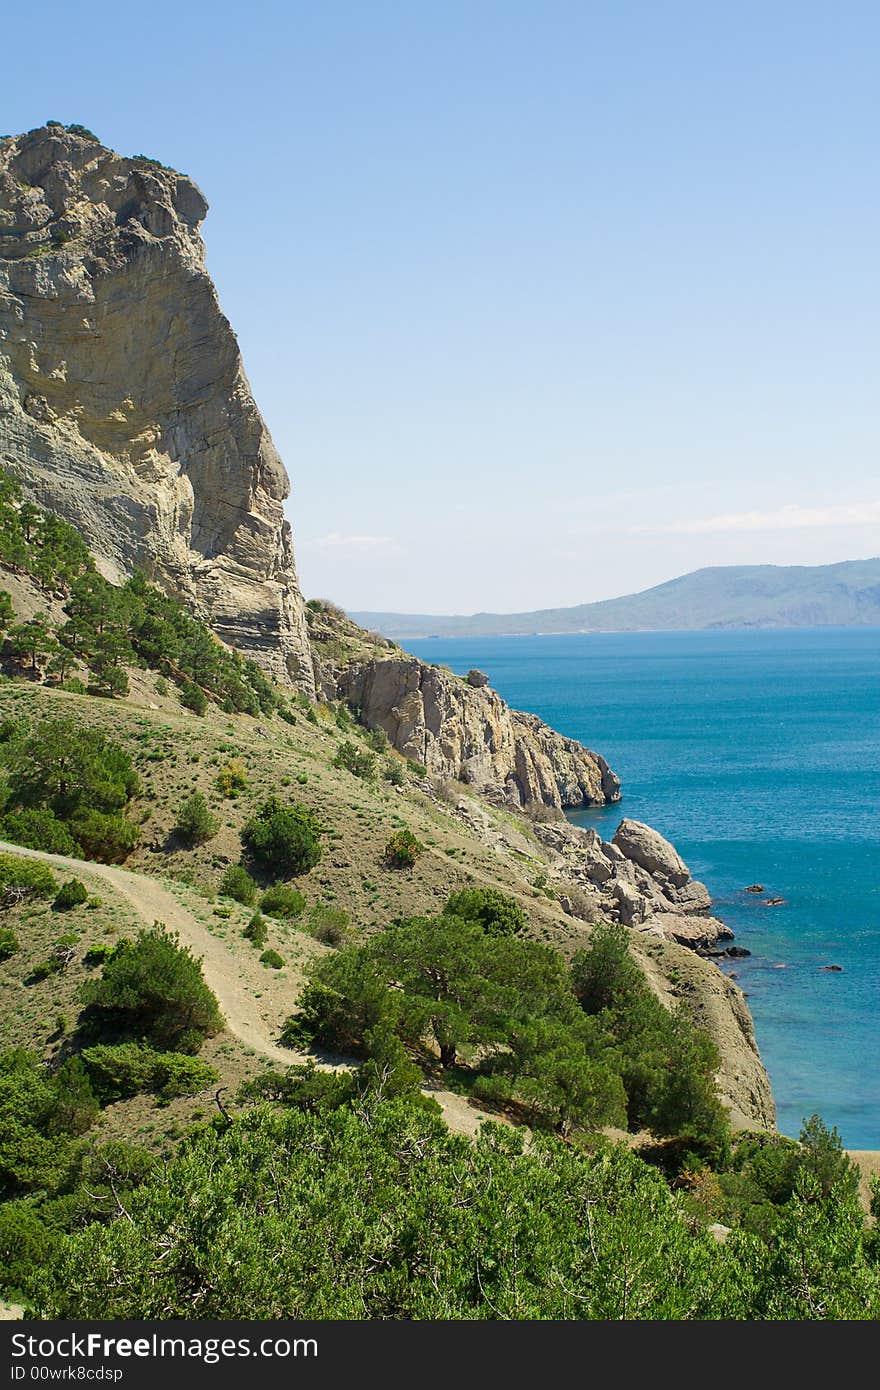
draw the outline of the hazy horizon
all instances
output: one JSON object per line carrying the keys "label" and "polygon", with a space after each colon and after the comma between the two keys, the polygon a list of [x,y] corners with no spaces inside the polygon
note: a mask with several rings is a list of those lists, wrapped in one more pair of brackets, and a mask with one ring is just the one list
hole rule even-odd
{"label": "hazy horizon", "polygon": [[[733,564],[713,566],[701,566],[696,570],[675,574],[643,589],[625,591],[619,590],[596,599],[571,601],[514,609],[476,609],[468,611],[407,609],[382,609],[353,605],[345,611],[356,613],[393,613],[402,616],[421,616],[457,618],[470,618],[488,614],[500,616],[507,616],[580,607],[595,603],[600,603],[637,596],[647,589],[657,588],[706,569],[733,569],[750,567]],[[860,556],[852,556],[826,562],[819,566],[777,565],[770,561],[760,563],[758,567],[785,568],[829,568],[847,564],[857,564],[880,561],[880,554]],[[333,595],[308,595],[333,600]]]}
{"label": "hazy horizon", "polygon": [[[303,3],[152,5],[148,32],[139,13],[99,0],[82,8],[45,0],[39,62],[7,65],[2,129],[28,130],[49,118],[82,122],[122,154],[148,153],[194,177],[212,205],[204,228],[208,267],[241,344],[252,387],[293,481],[289,509],[303,589],[360,611],[513,612],[580,604],[636,592],[710,564],[821,564],[877,549],[880,518],[876,247],[880,230],[876,97],[880,10],[865,3],[745,3],[729,11],[681,0],[659,7],[637,0],[618,6],[562,0],[451,0],[441,8],[334,0],[318,7]],[[32,50],[33,20],[19,9],[4,21],[9,53]],[[161,55],[145,82],[132,82],[132,54],[159,38]]]}

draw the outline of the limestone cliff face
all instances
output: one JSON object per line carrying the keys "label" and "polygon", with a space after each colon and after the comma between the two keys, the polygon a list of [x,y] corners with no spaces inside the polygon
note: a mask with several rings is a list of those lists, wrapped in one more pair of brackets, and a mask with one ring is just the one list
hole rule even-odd
{"label": "limestone cliff face", "polygon": [[466,782],[482,795],[522,807],[599,805],[620,799],[620,783],[601,756],[556,733],[535,716],[512,710],[488,684],[470,683],[444,669],[427,665],[403,654],[398,657],[355,664],[336,673],[337,688],[343,697],[358,708],[367,727],[383,729],[395,749],[423,765],[433,774]]}
{"label": "limestone cliff face", "polygon": [[124,159],[86,136],[50,125],[0,143],[0,463],[14,471],[33,499],[78,526],[108,578],[120,577],[138,565],[210,623],[221,638],[249,653],[276,676],[313,690],[312,662],[288,526],[281,512],[289,481],[248,386],[235,336],[223,314],[205,264],[199,226],[207,211],[206,199],[189,179],[143,158]]}

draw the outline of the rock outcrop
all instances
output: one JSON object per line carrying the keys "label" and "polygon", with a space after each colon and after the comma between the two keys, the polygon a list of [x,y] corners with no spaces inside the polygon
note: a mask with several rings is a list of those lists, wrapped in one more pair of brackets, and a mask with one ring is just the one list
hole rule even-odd
{"label": "rock outcrop", "polygon": [[547,850],[563,896],[568,896],[571,914],[590,920],[618,920],[625,925],[701,951],[710,950],[718,941],[732,938],[733,932],[708,912],[713,903],[706,887],[693,877],[673,845],[652,828],[634,820],[622,820],[611,842],[604,842],[595,830],[563,823],[535,824],[535,834]]}
{"label": "rock outcrop", "polygon": [[339,670],[336,677],[339,694],[358,709],[368,728],[384,730],[395,749],[426,767],[431,774],[467,783],[483,796],[520,807],[571,807],[600,805],[620,799],[620,783],[601,756],[556,733],[535,716],[511,709],[491,687],[455,676],[449,671],[403,655],[395,658],[369,661]]}
{"label": "rock outcrop", "polygon": [[235,336],[222,312],[205,264],[199,228],[208,204],[191,180],[144,158],[121,158],[88,134],[54,124],[0,142],[0,463],[15,473],[33,500],[69,520],[83,534],[105,574],[112,580],[140,567],[209,622],[221,638],[247,652],[276,676],[313,691],[312,664],[289,527],[281,511],[289,481],[248,386]]}

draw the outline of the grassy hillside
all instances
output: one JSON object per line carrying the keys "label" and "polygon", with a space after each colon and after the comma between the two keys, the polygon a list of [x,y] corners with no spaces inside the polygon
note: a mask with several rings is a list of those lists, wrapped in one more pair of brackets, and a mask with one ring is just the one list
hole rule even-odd
{"label": "grassy hillside", "polygon": [[352,613],[354,620],[397,640],[425,637],[466,637],[564,633],[592,631],[677,630],[713,628],[797,626],[860,626],[880,624],[880,558],[822,566],[727,566],[702,569],[638,593],[610,600],[570,607],[509,614],[478,613],[467,617],[369,612]]}
{"label": "grassy hillside", "polygon": [[[48,1316],[568,1317],[869,1316],[880,1310],[879,1252],[857,1204],[858,1175],[818,1120],[799,1146],[771,1135],[733,1137],[716,1091],[717,1050],[702,1026],[711,964],[672,944],[587,924],[563,913],[529,823],[487,804],[468,825],[458,810],[469,789],[429,778],[335,704],[313,706],[250,671],[173,605],[140,583],[109,594],[65,532],[25,518],[40,542],[7,556],[0,727],[0,1060],[0,1293]],[[312,618],[339,660],[347,640],[382,650],[317,605]],[[616,1271],[632,1256],[639,1274],[622,1293]],[[707,1230],[718,1219],[738,1230],[723,1246]],[[473,1144],[479,1118],[503,1121]],[[584,1192],[594,1238],[583,1244]],[[58,574],[59,546],[73,566]]]}

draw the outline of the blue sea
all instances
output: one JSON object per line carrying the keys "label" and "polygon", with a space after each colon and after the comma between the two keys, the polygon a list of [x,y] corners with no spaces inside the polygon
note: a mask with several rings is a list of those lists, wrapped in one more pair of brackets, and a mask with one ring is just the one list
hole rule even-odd
{"label": "blue sea", "polygon": [[[726,966],[749,997],[760,1049],[773,1084],[780,1131],[796,1136],[805,1117],[816,1111],[839,1129],[848,1148],[880,1148],[880,629],[801,629],[753,631],[614,634],[418,641],[406,645],[425,661],[446,664],[459,674],[478,666],[512,706],[531,711],[605,756],[623,782],[623,803],[570,816],[610,838],[622,814],[649,823],[674,842],[695,875],[707,883],[719,915],[753,955]],[[744,887],[757,881],[784,905],[764,907]]]}

